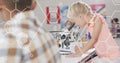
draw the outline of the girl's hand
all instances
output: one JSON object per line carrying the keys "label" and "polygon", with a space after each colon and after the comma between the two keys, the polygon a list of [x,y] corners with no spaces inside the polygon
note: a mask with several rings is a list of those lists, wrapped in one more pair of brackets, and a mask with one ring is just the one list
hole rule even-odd
{"label": "girl's hand", "polygon": [[68,55],[66,55],[66,57],[70,57],[74,58],[75,57],[80,57],[82,55],[79,51],[79,53],[75,53]]}
{"label": "girl's hand", "polygon": [[81,50],[79,49],[83,49],[81,48],[76,45],[74,48],[75,53],[76,52],[79,52]]}
{"label": "girl's hand", "polygon": [[82,54],[82,48],[81,48],[77,46],[75,46],[74,50],[75,48],[75,53],[74,53],[70,55],[65,56],[67,57],[80,57]]}

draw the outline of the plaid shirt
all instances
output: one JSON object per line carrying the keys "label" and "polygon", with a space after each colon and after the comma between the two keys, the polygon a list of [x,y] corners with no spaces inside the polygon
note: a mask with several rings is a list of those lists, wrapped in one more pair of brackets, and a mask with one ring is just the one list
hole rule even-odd
{"label": "plaid shirt", "polygon": [[5,23],[2,29],[0,29],[0,63],[61,63],[60,58],[59,51],[55,42],[53,39],[52,35],[48,32],[43,29],[39,24],[35,18],[34,13],[31,11],[27,12],[21,13],[18,14],[10,20]]}

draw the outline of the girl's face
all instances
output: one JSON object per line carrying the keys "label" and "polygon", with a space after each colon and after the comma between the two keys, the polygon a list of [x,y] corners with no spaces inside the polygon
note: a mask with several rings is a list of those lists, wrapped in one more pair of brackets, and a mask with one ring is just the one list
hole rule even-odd
{"label": "girl's face", "polygon": [[85,15],[81,15],[77,16],[75,18],[75,16],[71,18],[72,23],[73,22],[80,27],[84,27],[86,24],[86,20]]}

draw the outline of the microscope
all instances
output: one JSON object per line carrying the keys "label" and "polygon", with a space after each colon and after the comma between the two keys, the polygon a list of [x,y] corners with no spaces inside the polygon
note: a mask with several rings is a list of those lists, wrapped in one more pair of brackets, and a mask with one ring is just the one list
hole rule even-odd
{"label": "microscope", "polygon": [[74,47],[75,44],[74,43],[77,38],[78,40],[79,33],[77,28],[76,30],[75,23],[73,23],[68,29],[64,29],[63,31],[59,33],[57,37],[59,37],[56,39],[60,41],[58,41],[59,43],[60,52],[61,52],[64,53],[62,52],[69,54],[74,52],[73,48],[74,49],[73,45]]}
{"label": "microscope", "polygon": [[74,26],[76,24],[73,23],[68,29],[64,29],[64,30],[61,34],[60,32],[61,38],[60,36],[61,46],[59,47],[65,48],[66,46],[66,49],[69,49],[70,42],[73,42],[71,35],[71,30]]}

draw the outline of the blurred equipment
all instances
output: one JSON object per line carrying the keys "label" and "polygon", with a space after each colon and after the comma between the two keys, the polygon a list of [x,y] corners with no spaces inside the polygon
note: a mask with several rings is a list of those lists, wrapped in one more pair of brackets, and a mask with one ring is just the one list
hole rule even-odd
{"label": "blurred equipment", "polygon": [[[73,53],[74,51],[71,49],[75,47],[71,47],[71,43],[74,43],[74,39],[76,38],[76,35],[78,35],[78,32],[77,33],[74,33],[75,32],[75,30],[72,30],[74,27],[75,26],[75,23],[72,23],[72,25],[68,29],[66,28],[63,30],[64,31],[59,33],[59,36],[61,36],[58,39],[59,40],[59,44],[61,45],[59,47],[60,48],[60,52],[61,54],[70,54]],[[74,33],[74,34],[73,34]],[[67,51],[67,52],[66,52]]]}
{"label": "blurred equipment", "polygon": [[116,31],[117,38],[120,38],[120,24],[118,22],[117,27],[117,33]]}
{"label": "blurred equipment", "polygon": [[66,28],[60,32],[54,32],[52,33],[55,38],[56,40],[57,38],[57,43],[59,47],[60,51],[60,54],[70,54],[74,53],[74,47],[76,43],[79,47],[80,47],[84,46],[87,42],[90,38],[91,40],[91,34],[90,33],[86,34],[86,26],[82,28],[81,28],[77,26],[75,26],[75,23],[71,23],[73,24],[68,28]]}
{"label": "blurred equipment", "polygon": [[86,56],[79,62],[77,63],[85,63],[96,57],[97,55],[94,48],[93,50],[92,48],[91,52],[88,52],[90,53]]}
{"label": "blurred equipment", "polygon": [[60,41],[62,45],[62,48],[66,47],[66,49],[69,49],[70,43],[71,42],[72,42],[74,41],[70,39],[73,39],[71,38],[71,34],[70,30],[74,27],[75,24],[74,23],[67,29],[65,29],[61,34],[60,32],[61,36],[61,37]]}

